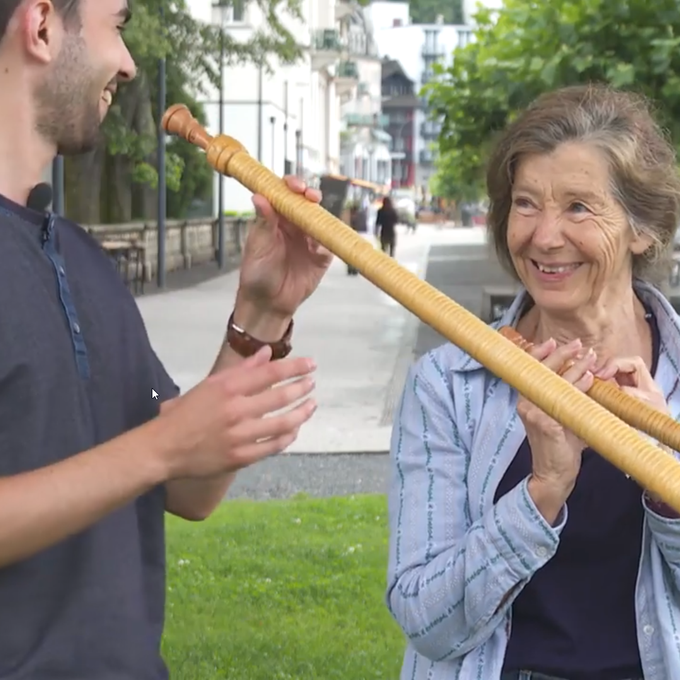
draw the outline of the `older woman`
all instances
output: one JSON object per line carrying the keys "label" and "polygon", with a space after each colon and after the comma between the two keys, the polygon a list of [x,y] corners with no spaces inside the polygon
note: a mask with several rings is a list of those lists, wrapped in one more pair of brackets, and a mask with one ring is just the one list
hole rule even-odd
{"label": "older woman", "polygon": [[[393,434],[388,607],[409,639],[401,677],[412,680],[515,680],[555,678],[573,680],[673,680],[680,677],[680,520],[612,465],[456,347],[447,344],[420,358],[408,376]],[[567,88],[541,98],[509,127],[492,157],[487,179],[490,200],[489,231],[501,261],[523,283],[523,289],[499,325],[512,325],[535,344],[534,356],[553,370],[573,362],[563,377],[586,392],[596,376],[617,382],[626,391],[678,417],[680,410],[680,322],[670,304],[649,281],[660,272],[679,219],[680,190],[674,153],[639,98],[600,86]]]}

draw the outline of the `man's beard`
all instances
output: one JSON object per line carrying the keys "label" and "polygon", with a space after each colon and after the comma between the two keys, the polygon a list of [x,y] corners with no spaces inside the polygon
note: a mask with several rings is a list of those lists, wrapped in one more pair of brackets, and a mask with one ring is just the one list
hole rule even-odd
{"label": "man's beard", "polygon": [[62,155],[74,155],[88,152],[98,147],[102,140],[100,108],[101,92],[96,89],[96,78],[87,63],[86,47],[81,37],[70,33],[55,63],[52,71],[35,93],[38,110],[36,129],[43,137],[57,147],[57,152]]}

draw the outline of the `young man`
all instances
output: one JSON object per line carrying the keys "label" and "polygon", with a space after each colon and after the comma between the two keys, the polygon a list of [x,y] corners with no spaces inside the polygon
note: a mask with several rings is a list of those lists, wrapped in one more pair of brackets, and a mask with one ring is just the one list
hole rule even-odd
{"label": "young man", "polygon": [[[0,5],[0,407],[0,678],[8,680],[160,680],[168,675],[159,653],[164,617],[164,510],[194,521],[207,517],[222,499],[236,470],[288,447],[314,410],[311,360],[283,358],[290,349],[293,314],[315,289],[329,264],[331,256],[275,214],[262,196],[253,198],[261,218],[245,246],[240,285],[232,315],[225,299],[226,339],[209,377],[182,397],[152,349],[135,303],[97,244],[77,225],[27,209],[26,200],[57,152],[73,155],[93,148],[117,86],[135,77],[135,66],[120,33],[130,14],[125,0],[4,0]],[[315,202],[320,196],[291,179],[289,185]],[[282,415],[268,416],[299,401],[300,405]]]}

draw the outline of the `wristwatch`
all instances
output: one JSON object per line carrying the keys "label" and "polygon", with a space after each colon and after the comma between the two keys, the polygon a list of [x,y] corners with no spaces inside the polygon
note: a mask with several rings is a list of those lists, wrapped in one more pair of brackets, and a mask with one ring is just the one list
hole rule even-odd
{"label": "wristwatch", "polygon": [[245,358],[247,358],[255,354],[263,347],[269,345],[272,351],[271,360],[276,360],[284,358],[289,355],[292,350],[291,340],[293,329],[293,322],[292,319],[283,337],[278,342],[263,342],[253,337],[242,328],[236,325],[234,321],[234,314],[233,311],[228,321],[227,334],[226,339],[228,344],[236,353]]}

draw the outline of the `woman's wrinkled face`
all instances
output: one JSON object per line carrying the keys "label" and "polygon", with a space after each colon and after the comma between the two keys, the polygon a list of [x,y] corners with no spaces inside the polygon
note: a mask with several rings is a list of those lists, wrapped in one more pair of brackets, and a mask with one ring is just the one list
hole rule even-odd
{"label": "woman's wrinkled face", "polygon": [[558,313],[570,313],[588,305],[606,302],[607,292],[620,290],[622,285],[630,287],[632,255],[644,252],[651,244],[648,238],[635,236],[623,208],[612,195],[609,169],[605,156],[596,148],[582,143],[565,143],[549,154],[527,156],[521,159],[516,170],[507,233],[507,243],[518,276],[539,308]]}

